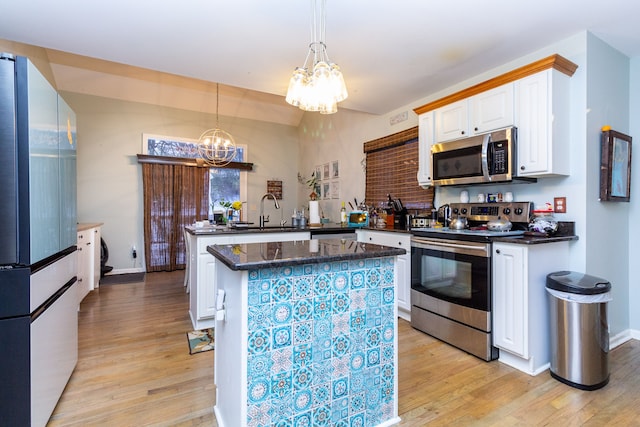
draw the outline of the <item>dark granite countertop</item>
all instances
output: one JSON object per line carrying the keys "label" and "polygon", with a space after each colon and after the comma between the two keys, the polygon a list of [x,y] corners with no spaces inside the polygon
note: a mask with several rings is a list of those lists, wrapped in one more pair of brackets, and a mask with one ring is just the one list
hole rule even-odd
{"label": "dark granite countertop", "polygon": [[498,237],[491,239],[495,242],[509,243],[525,245],[544,244],[566,241],[573,241],[578,240],[578,236],[574,235],[564,235],[542,236],[531,236],[523,235],[525,236],[502,237]]}
{"label": "dark granite countertop", "polygon": [[256,226],[250,225],[247,227],[241,227],[235,228],[224,226],[213,226],[208,224],[202,227],[188,226],[184,227],[191,235],[223,235],[244,234],[267,233],[298,232],[309,232],[312,234],[323,234],[342,233],[355,232],[356,228],[344,227],[328,225],[317,227],[267,226],[261,228]]}
{"label": "dark granite countertop", "polygon": [[493,239],[494,242],[502,242],[526,245],[544,244],[567,241],[573,241],[578,240],[578,236],[575,233],[575,222],[564,222],[560,221],[558,224],[558,229],[555,234],[547,236],[543,234],[536,235],[536,233],[527,233],[523,236],[498,238]]}
{"label": "dark granite countertop", "polygon": [[209,245],[206,250],[233,270],[244,270],[306,264],[353,260],[401,255],[407,252],[403,249],[365,243],[342,239],[325,239],[321,240],[314,240],[224,245]]}

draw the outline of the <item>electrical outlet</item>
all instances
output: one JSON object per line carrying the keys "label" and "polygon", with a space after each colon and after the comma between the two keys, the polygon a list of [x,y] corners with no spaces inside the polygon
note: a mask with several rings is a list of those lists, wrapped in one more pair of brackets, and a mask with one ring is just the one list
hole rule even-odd
{"label": "electrical outlet", "polygon": [[559,213],[566,213],[566,197],[554,197],[554,212]]}

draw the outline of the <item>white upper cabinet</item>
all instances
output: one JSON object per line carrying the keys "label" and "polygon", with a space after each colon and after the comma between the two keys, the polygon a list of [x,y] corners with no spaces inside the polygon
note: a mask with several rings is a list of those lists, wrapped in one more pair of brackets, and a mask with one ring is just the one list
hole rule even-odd
{"label": "white upper cabinet", "polygon": [[418,119],[419,125],[419,153],[417,179],[420,186],[424,188],[429,188],[432,184],[432,169],[430,152],[434,139],[434,112],[432,111],[420,115]]}
{"label": "white upper cabinet", "polygon": [[[570,172],[570,80],[578,66],[560,55],[555,54],[486,81],[482,83],[413,109],[419,115],[419,164],[418,181],[421,186],[426,187],[432,184],[431,148],[435,144],[456,140],[513,126],[517,128],[516,152],[517,160],[515,175],[521,177],[540,178],[558,176],[568,176]],[[495,87],[502,82],[510,82]]]}
{"label": "white upper cabinet", "polygon": [[517,176],[526,177],[564,176],[570,174],[569,140],[570,136],[569,122],[570,106],[570,76],[553,69],[549,69],[517,81],[515,94],[516,104],[516,125],[518,129],[518,157]]}
{"label": "white upper cabinet", "polygon": [[514,86],[512,82],[502,86],[486,91],[474,96],[444,106],[435,110],[435,140],[439,143],[463,138],[514,125]]}
{"label": "white upper cabinet", "polygon": [[514,125],[514,84],[510,83],[479,94],[469,99],[471,111],[470,118],[470,129],[473,134],[480,134]]}
{"label": "white upper cabinet", "polygon": [[435,136],[436,142],[443,142],[463,138],[469,135],[468,100],[466,99],[442,107],[435,110]]}

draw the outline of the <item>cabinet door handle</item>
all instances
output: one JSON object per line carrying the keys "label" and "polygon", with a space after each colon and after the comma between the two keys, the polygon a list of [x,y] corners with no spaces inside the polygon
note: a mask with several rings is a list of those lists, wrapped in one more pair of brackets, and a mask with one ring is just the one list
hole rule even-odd
{"label": "cabinet door handle", "polygon": [[498,254],[502,253],[500,251],[500,249],[496,249],[496,253]]}

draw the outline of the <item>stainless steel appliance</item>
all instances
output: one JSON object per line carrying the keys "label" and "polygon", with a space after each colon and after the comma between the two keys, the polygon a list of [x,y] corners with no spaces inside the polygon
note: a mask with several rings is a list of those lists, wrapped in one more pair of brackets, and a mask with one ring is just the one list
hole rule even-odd
{"label": "stainless steel appliance", "polygon": [[516,168],[516,154],[517,132],[515,126],[489,133],[459,140],[435,144],[431,148],[431,160],[433,179],[433,185],[440,186],[508,182],[519,180],[527,182],[535,182],[535,179],[527,178],[518,178]]}
{"label": "stainless steel appliance", "polygon": [[0,426],[42,426],[46,424],[77,362],[77,311],[78,307],[76,249],[76,145],[75,116],[49,83],[26,58],[0,53],[0,189],[3,197],[0,209],[0,327]]}
{"label": "stainless steel appliance", "polygon": [[[411,322],[413,327],[455,346],[486,361],[498,358],[498,349],[492,345],[492,325],[491,308],[492,302],[491,267],[492,240],[497,237],[515,237],[524,234],[532,206],[527,202],[507,203],[450,203],[452,217],[466,216],[470,228],[457,230],[446,228],[412,228],[411,259]],[[508,231],[488,231],[485,223],[499,218],[509,219],[514,227]]]}

